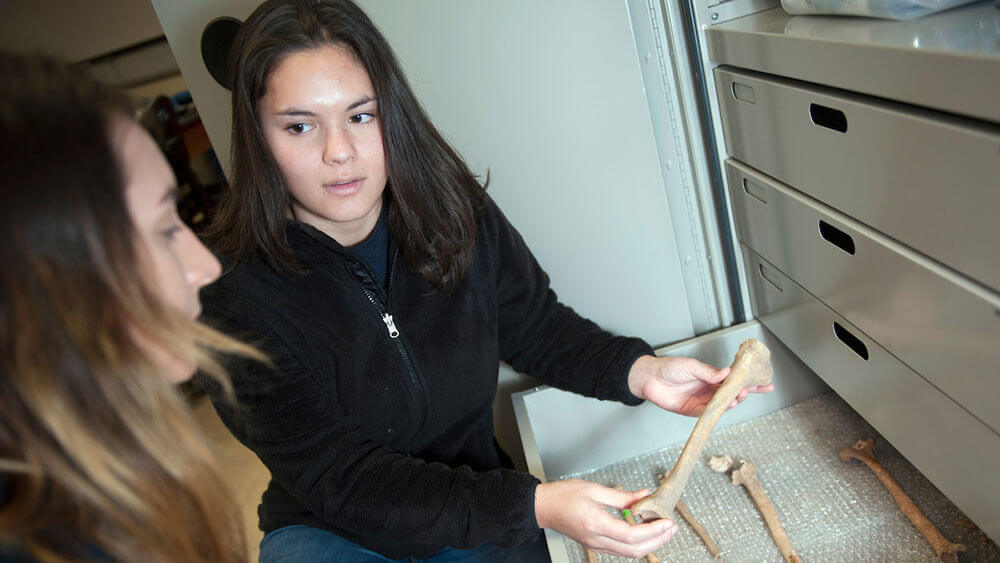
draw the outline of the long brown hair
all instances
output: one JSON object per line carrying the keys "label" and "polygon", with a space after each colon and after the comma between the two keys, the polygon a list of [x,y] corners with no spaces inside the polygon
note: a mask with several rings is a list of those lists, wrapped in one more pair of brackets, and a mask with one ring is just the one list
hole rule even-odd
{"label": "long brown hair", "polygon": [[257,255],[279,272],[289,273],[302,271],[287,245],[285,230],[290,199],[283,177],[265,142],[256,108],[265,91],[269,75],[283,59],[293,53],[333,45],[349,48],[367,71],[377,96],[388,178],[385,199],[389,206],[389,229],[409,267],[441,290],[450,290],[462,280],[472,260],[477,219],[485,198],[483,188],[458,154],[434,127],[412,92],[388,42],[362,10],[348,0],[269,0],[258,7],[242,26],[234,42],[230,61],[233,109],[231,186],[209,231],[219,250],[243,262]]}
{"label": "long brown hair", "polygon": [[0,245],[0,462],[0,539],[14,539],[33,556],[46,560],[77,559],[105,556],[124,561],[239,561],[247,557],[238,514],[182,397],[134,337],[136,329],[177,357],[191,360],[228,387],[228,381],[208,350],[261,357],[251,349],[166,308],[143,282],[137,261],[136,236],[126,203],[122,176],[111,136],[112,121],[129,116],[126,103],[78,70],[46,58],[0,54]]}

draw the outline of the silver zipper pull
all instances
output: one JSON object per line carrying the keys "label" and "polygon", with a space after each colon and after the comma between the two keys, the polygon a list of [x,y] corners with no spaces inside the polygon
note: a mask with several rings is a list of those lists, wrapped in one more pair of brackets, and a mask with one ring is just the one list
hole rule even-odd
{"label": "silver zipper pull", "polygon": [[399,332],[396,327],[393,318],[394,317],[390,314],[387,313],[382,316],[382,319],[386,326],[387,326],[390,338],[396,339],[399,335]]}

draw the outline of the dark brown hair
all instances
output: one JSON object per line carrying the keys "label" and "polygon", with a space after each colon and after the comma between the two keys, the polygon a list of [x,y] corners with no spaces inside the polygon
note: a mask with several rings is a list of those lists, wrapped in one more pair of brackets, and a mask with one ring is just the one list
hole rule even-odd
{"label": "dark brown hair", "polygon": [[220,367],[208,354],[210,348],[238,354],[250,349],[169,309],[144,283],[116,145],[115,125],[131,118],[127,103],[80,71],[47,58],[0,53],[0,226],[0,442],[0,541],[13,539],[38,559],[55,560],[107,556],[121,561],[242,560],[245,556],[240,519],[181,395],[135,336],[137,330],[174,356],[191,361],[228,386]]}
{"label": "dark brown hair", "polygon": [[209,232],[218,249],[242,262],[258,255],[279,272],[289,273],[302,271],[287,245],[285,230],[290,197],[282,175],[264,139],[257,112],[258,101],[264,96],[269,75],[285,57],[297,52],[333,45],[348,48],[365,68],[373,84],[378,102],[388,180],[384,198],[389,207],[389,230],[408,266],[439,289],[448,290],[461,282],[471,262],[476,234],[476,221],[485,199],[484,188],[430,121],[411,90],[389,44],[364,12],[349,0],[267,0],[246,21],[235,39],[230,60],[233,110],[231,186]]}

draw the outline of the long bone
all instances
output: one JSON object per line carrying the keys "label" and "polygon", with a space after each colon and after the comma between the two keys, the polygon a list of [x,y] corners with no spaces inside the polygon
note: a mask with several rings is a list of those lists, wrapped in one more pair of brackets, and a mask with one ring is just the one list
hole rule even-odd
{"label": "long bone", "polygon": [[696,518],[682,500],[678,499],[677,503],[675,507],[677,511],[682,517],[692,528],[704,543],[715,560],[719,560],[720,556],[720,552],[718,547],[709,535],[705,528]]}
{"label": "long bone", "polygon": [[634,505],[632,511],[646,521],[671,516],[684,488],[712,430],[730,404],[744,387],[770,384],[773,371],[770,364],[770,353],[766,346],[757,339],[753,338],[743,342],[736,353],[731,368],[731,372],[717,390],[696,423],[686,444],[673,468],[654,493]]}
{"label": "long bone", "polygon": [[743,461],[739,468],[733,470],[731,475],[732,483],[737,486],[741,485],[745,487],[754,501],[785,561],[789,563],[795,563],[801,561],[793,548],[789,539],[782,527],[776,509],[767,496],[758,478],[756,468],[751,461]]}
{"label": "long bone", "polygon": [[842,460],[847,461],[853,459],[860,460],[871,469],[887,489],[901,510],[926,539],[942,562],[957,562],[957,552],[965,551],[966,547],[962,544],[956,544],[947,540],[905,492],[900,485],[877,460],[874,455],[874,439],[860,440],[853,445],[844,447],[839,453]]}

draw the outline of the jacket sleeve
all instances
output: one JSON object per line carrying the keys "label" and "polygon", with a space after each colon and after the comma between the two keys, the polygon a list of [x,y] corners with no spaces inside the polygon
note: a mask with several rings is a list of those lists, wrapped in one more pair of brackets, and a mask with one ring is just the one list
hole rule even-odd
{"label": "jacket sleeve", "polygon": [[485,226],[498,260],[497,281],[499,289],[499,330],[501,358],[517,370],[528,374],[558,388],[601,399],[616,400],[633,406],[642,402],[628,390],[627,373],[638,356],[653,354],[652,348],[640,339],[613,335],[560,302],[549,284],[549,277],[540,266],[519,234],[491,200],[485,211]]}
{"label": "jacket sleeve", "polygon": [[[226,400],[218,386],[202,378],[223,422],[242,443],[257,454],[271,472],[272,478],[309,510],[339,530],[406,543],[446,545],[468,549],[489,541],[507,548],[536,541],[539,531],[534,513],[534,492],[539,480],[530,475],[506,469],[476,472],[464,466],[455,468],[394,452],[364,438],[358,426],[339,408],[322,382],[332,375],[307,369],[303,365],[318,365],[310,359],[304,363],[289,350],[309,350],[308,336],[289,322],[281,322],[279,313],[261,315],[259,305],[246,302],[228,311],[220,328],[238,336],[252,334],[254,342],[273,359],[274,368],[245,359],[227,362],[236,395],[235,404]],[[246,299],[233,293],[222,298],[230,302]],[[325,372],[331,364],[319,364]]]}

